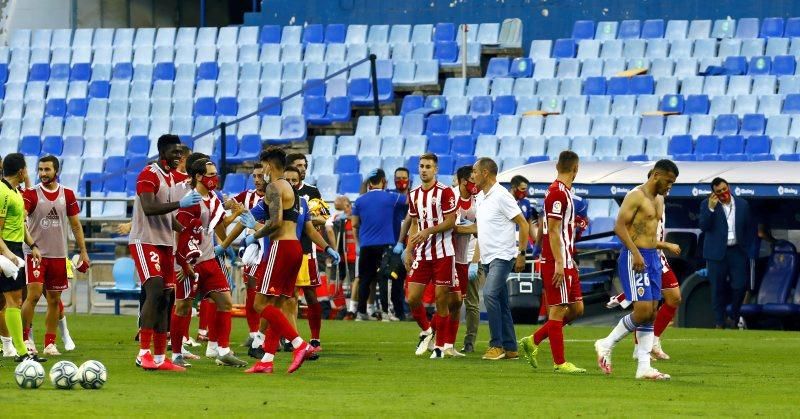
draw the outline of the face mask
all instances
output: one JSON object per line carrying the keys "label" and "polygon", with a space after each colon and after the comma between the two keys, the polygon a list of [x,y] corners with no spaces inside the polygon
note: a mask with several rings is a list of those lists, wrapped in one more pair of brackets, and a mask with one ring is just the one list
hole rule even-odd
{"label": "face mask", "polygon": [[395,180],[395,186],[397,190],[402,191],[406,191],[409,186],[409,181],[407,180]]}
{"label": "face mask", "polygon": [[476,195],[480,192],[476,184],[472,182],[468,181],[467,181],[465,186],[467,191],[470,195]]}
{"label": "face mask", "polygon": [[269,184],[271,181],[270,175],[265,173],[262,176],[263,179],[266,184]]}
{"label": "face mask", "polygon": [[212,176],[203,176],[200,181],[200,183],[204,185],[209,191],[212,191],[216,189],[219,183],[219,178],[216,174]]}
{"label": "face mask", "polygon": [[526,191],[516,190],[515,189],[514,194],[515,199],[520,200],[527,197],[527,193]]}
{"label": "face mask", "polygon": [[730,191],[726,191],[726,192],[716,194],[720,201],[725,203],[729,202],[731,198],[731,194]]}

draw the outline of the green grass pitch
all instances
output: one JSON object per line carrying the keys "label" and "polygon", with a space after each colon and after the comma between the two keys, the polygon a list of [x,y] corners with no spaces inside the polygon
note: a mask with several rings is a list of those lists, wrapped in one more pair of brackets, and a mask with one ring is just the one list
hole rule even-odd
{"label": "green grass pitch", "polygon": [[[540,369],[534,370],[524,360],[482,361],[478,352],[464,359],[431,360],[413,355],[417,332],[414,322],[394,323],[325,321],[322,328],[324,350],[319,361],[308,362],[294,375],[286,375],[289,354],[278,353],[275,374],[251,376],[240,370],[215,366],[210,359],[199,360],[186,374],[141,371],[133,365],[137,346],[133,339],[135,320],[131,317],[72,315],[68,321],[78,349],[61,357],[79,364],[91,358],[103,362],[108,370],[108,382],[102,390],[56,390],[48,381],[38,390],[20,390],[13,381],[13,363],[5,359],[0,369],[0,411],[3,417],[259,417],[300,415],[310,417],[544,417],[582,416],[633,417],[693,415],[710,416],[792,416],[797,414],[800,334],[788,332],[668,329],[662,344],[673,360],[656,362],[655,366],[673,377],[671,382],[641,382],[633,379],[635,365],[631,357],[632,341],[621,342],[615,351],[613,376],[604,376],[596,366],[592,341],[605,335],[611,327],[569,327],[565,329],[567,359],[589,370],[585,376],[555,376],[547,342],[539,353]],[[233,342],[238,346],[246,329],[243,319],[235,319]],[[487,325],[480,327],[478,351],[486,350]],[[517,326],[518,337],[531,332],[534,326]],[[301,333],[308,335],[306,323],[301,319]],[[49,372],[53,359],[44,365]]]}

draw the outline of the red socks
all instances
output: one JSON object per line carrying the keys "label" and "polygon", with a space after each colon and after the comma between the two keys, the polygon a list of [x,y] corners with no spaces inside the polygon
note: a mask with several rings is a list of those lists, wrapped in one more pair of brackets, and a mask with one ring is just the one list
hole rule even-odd
{"label": "red socks", "polygon": [[319,340],[320,336],[321,325],[322,315],[322,305],[318,302],[317,303],[308,305],[307,310],[307,318],[309,326],[311,333],[311,339]]}
{"label": "red socks", "polygon": [[56,339],[56,335],[55,334],[47,333],[45,335],[44,346],[46,347],[51,344],[55,344]]}
{"label": "red socks", "polygon": [[170,325],[170,334],[171,346],[173,354],[180,354],[182,351],[183,337],[188,334],[188,330],[191,320],[191,316],[180,316],[173,312]]}
{"label": "red socks", "polygon": [[29,340],[30,332],[31,329],[29,328],[24,328],[23,331],[23,340],[25,341]]}
{"label": "red socks", "polygon": [[215,304],[211,300],[205,299],[200,302],[199,307],[200,312],[199,315],[199,328],[203,330],[208,330],[211,325],[214,321],[212,319],[216,311]]}
{"label": "red socks", "polygon": [[436,337],[435,335],[436,343],[436,347],[443,348],[444,344],[449,341],[449,316],[442,316],[436,313],[433,319],[433,321],[436,326]]}
{"label": "red socks", "polygon": [[427,317],[427,314],[424,305],[421,304],[417,307],[412,309],[411,311],[412,316],[416,321],[422,331],[427,331],[431,326],[431,325]]}
{"label": "red socks", "polygon": [[550,321],[548,321],[538,329],[533,335],[533,340],[535,345],[539,345],[542,341],[548,338],[548,332],[550,324]]}
{"label": "red socks", "polygon": [[273,334],[278,338],[282,337],[290,341],[299,336],[297,332],[288,321],[282,312],[274,306],[266,306],[260,316],[267,320],[269,327]]}
{"label": "red socks", "polygon": [[269,327],[265,333],[265,339],[262,348],[265,352],[274,355],[277,351],[280,341],[279,343],[280,338],[277,333],[274,333],[272,327]]}
{"label": "red socks", "polygon": [[154,332],[153,337],[153,355],[165,355],[166,351],[167,341],[167,333]]}
{"label": "red socks", "polygon": [[654,335],[659,338],[663,332],[675,316],[677,308],[666,303],[663,303],[659,309],[654,323]]}
{"label": "red socks", "polygon": [[559,365],[565,363],[564,349],[563,326],[563,321],[548,320],[548,328],[549,338],[554,364]]}
{"label": "red socks", "polygon": [[150,350],[150,348],[154,332],[153,329],[146,329],[142,328],[140,331],[139,336],[140,350]]}
{"label": "red socks", "polygon": [[259,314],[255,310],[253,306],[255,298],[256,292],[255,288],[249,288],[247,289],[245,309],[247,322],[250,333],[259,332]]}
{"label": "red socks", "polygon": [[449,317],[449,322],[448,339],[446,343],[454,344],[456,339],[459,327],[460,321],[460,312],[456,313],[451,313]]}
{"label": "red socks", "polygon": [[215,318],[217,339],[219,347],[224,348],[229,347],[230,343],[231,321],[232,314],[230,311],[222,312],[217,310]]}

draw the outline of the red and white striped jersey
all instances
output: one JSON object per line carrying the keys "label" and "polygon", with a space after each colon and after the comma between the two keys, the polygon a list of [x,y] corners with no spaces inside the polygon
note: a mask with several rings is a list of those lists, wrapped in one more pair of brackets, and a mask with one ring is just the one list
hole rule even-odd
{"label": "red and white striped jersey", "polygon": [[[454,241],[456,254],[455,255],[456,263],[466,264],[471,262],[474,254],[474,242],[475,238],[473,235],[459,234],[455,234]],[[471,196],[466,199],[459,197],[456,224],[459,224],[467,222],[473,225],[476,221],[476,210],[475,197]],[[454,193],[461,195],[457,188],[453,188]]]}
{"label": "red and white striped jersey", "polygon": [[247,210],[253,209],[263,197],[263,193],[259,193],[256,189],[252,189],[241,192],[233,198],[235,201],[243,205]]}
{"label": "red and white striped jersey", "polygon": [[[408,214],[412,217],[417,218],[418,228],[421,230],[434,227],[444,222],[446,216],[453,213],[458,208],[456,196],[451,188],[437,181],[431,189],[425,190],[420,186],[412,190],[409,194],[409,205]],[[416,260],[432,260],[455,255],[452,229],[443,232],[430,235],[426,241],[415,249]]]}
{"label": "red and white striped jersey", "polygon": [[[563,182],[556,180],[549,187],[545,195],[544,204],[545,218],[544,216],[542,243],[542,258],[546,261],[555,261],[554,251],[550,248],[549,237],[550,234],[558,234],[561,239],[561,256],[564,263],[564,268],[574,268],[574,262],[573,257],[574,251],[575,211],[571,191]],[[550,219],[556,219],[561,221],[560,231],[556,232],[550,231]]]}
{"label": "red and white striped jersey", "polygon": [[[662,212],[662,215],[657,228],[657,242],[665,242],[665,225],[666,219],[665,215],[666,211],[665,207]],[[669,264],[665,254],[663,250],[660,249],[658,250],[662,264],[662,272],[666,272],[670,270]]]}
{"label": "red and white striped jersey", "polygon": [[191,220],[199,218],[202,222],[204,232],[204,236],[200,246],[202,254],[198,259],[198,263],[215,258],[214,245],[214,228],[222,221],[225,216],[224,204],[218,199],[214,193],[210,193],[209,195],[204,197],[200,203],[190,207],[179,209],[175,218],[183,225],[188,225]]}

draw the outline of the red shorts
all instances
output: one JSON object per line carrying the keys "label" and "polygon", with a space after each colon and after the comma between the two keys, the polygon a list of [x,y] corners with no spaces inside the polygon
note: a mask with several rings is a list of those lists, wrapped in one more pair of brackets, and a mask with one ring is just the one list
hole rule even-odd
{"label": "red shorts", "polygon": [[293,297],[295,292],[295,287],[298,273],[302,264],[303,256],[303,252],[299,240],[279,240],[271,242],[266,252],[266,261],[259,265],[257,274],[258,286],[257,291],[263,295]]}
{"label": "red shorts", "polygon": [[460,292],[462,298],[466,297],[467,293],[469,277],[468,279],[469,264],[457,263],[455,265],[457,282],[458,282],[457,286],[450,287],[450,292],[453,293]]}
{"label": "red shorts", "polygon": [[30,255],[25,255],[26,269],[26,276],[27,284],[35,284],[33,283],[44,284],[45,291],[63,291],[69,288],[69,285],[66,266],[66,258],[42,258],[40,263],[34,267],[34,262]]}
{"label": "red shorts", "polygon": [[230,287],[227,278],[216,259],[210,259],[196,264],[193,269],[198,276],[198,278],[195,282],[193,278],[185,278],[176,285],[176,300],[193,299],[198,296],[201,299],[205,298],[208,293],[215,292],[230,292]]}
{"label": "red shorts", "polygon": [[555,269],[555,262],[547,261],[541,263],[543,287],[545,292],[546,301],[548,305],[552,305],[571,304],[582,300],[581,284],[580,283],[578,270],[575,268],[568,268],[564,269],[565,279],[559,287],[553,286],[553,278]]}
{"label": "red shorts", "polygon": [[172,246],[160,246],[143,243],[137,244],[129,244],[129,249],[132,257],[135,263],[141,284],[144,284],[149,278],[156,277],[160,277],[164,279],[165,287],[174,289],[176,280],[174,266],[175,264],[173,250]]}
{"label": "red shorts", "polygon": [[661,284],[662,282],[662,289],[670,289],[679,287],[678,279],[674,273],[668,266],[666,271],[662,273]]}
{"label": "red shorts", "polygon": [[436,299],[435,294],[435,287],[433,282],[429,282],[426,286],[423,295],[423,304],[431,305],[435,304]]}
{"label": "red shorts", "polygon": [[454,279],[456,275],[455,268],[455,260],[453,256],[448,256],[434,260],[425,260],[413,261],[412,268],[408,273],[408,282],[426,285],[432,282],[436,286],[444,286],[451,287],[454,283]]}

